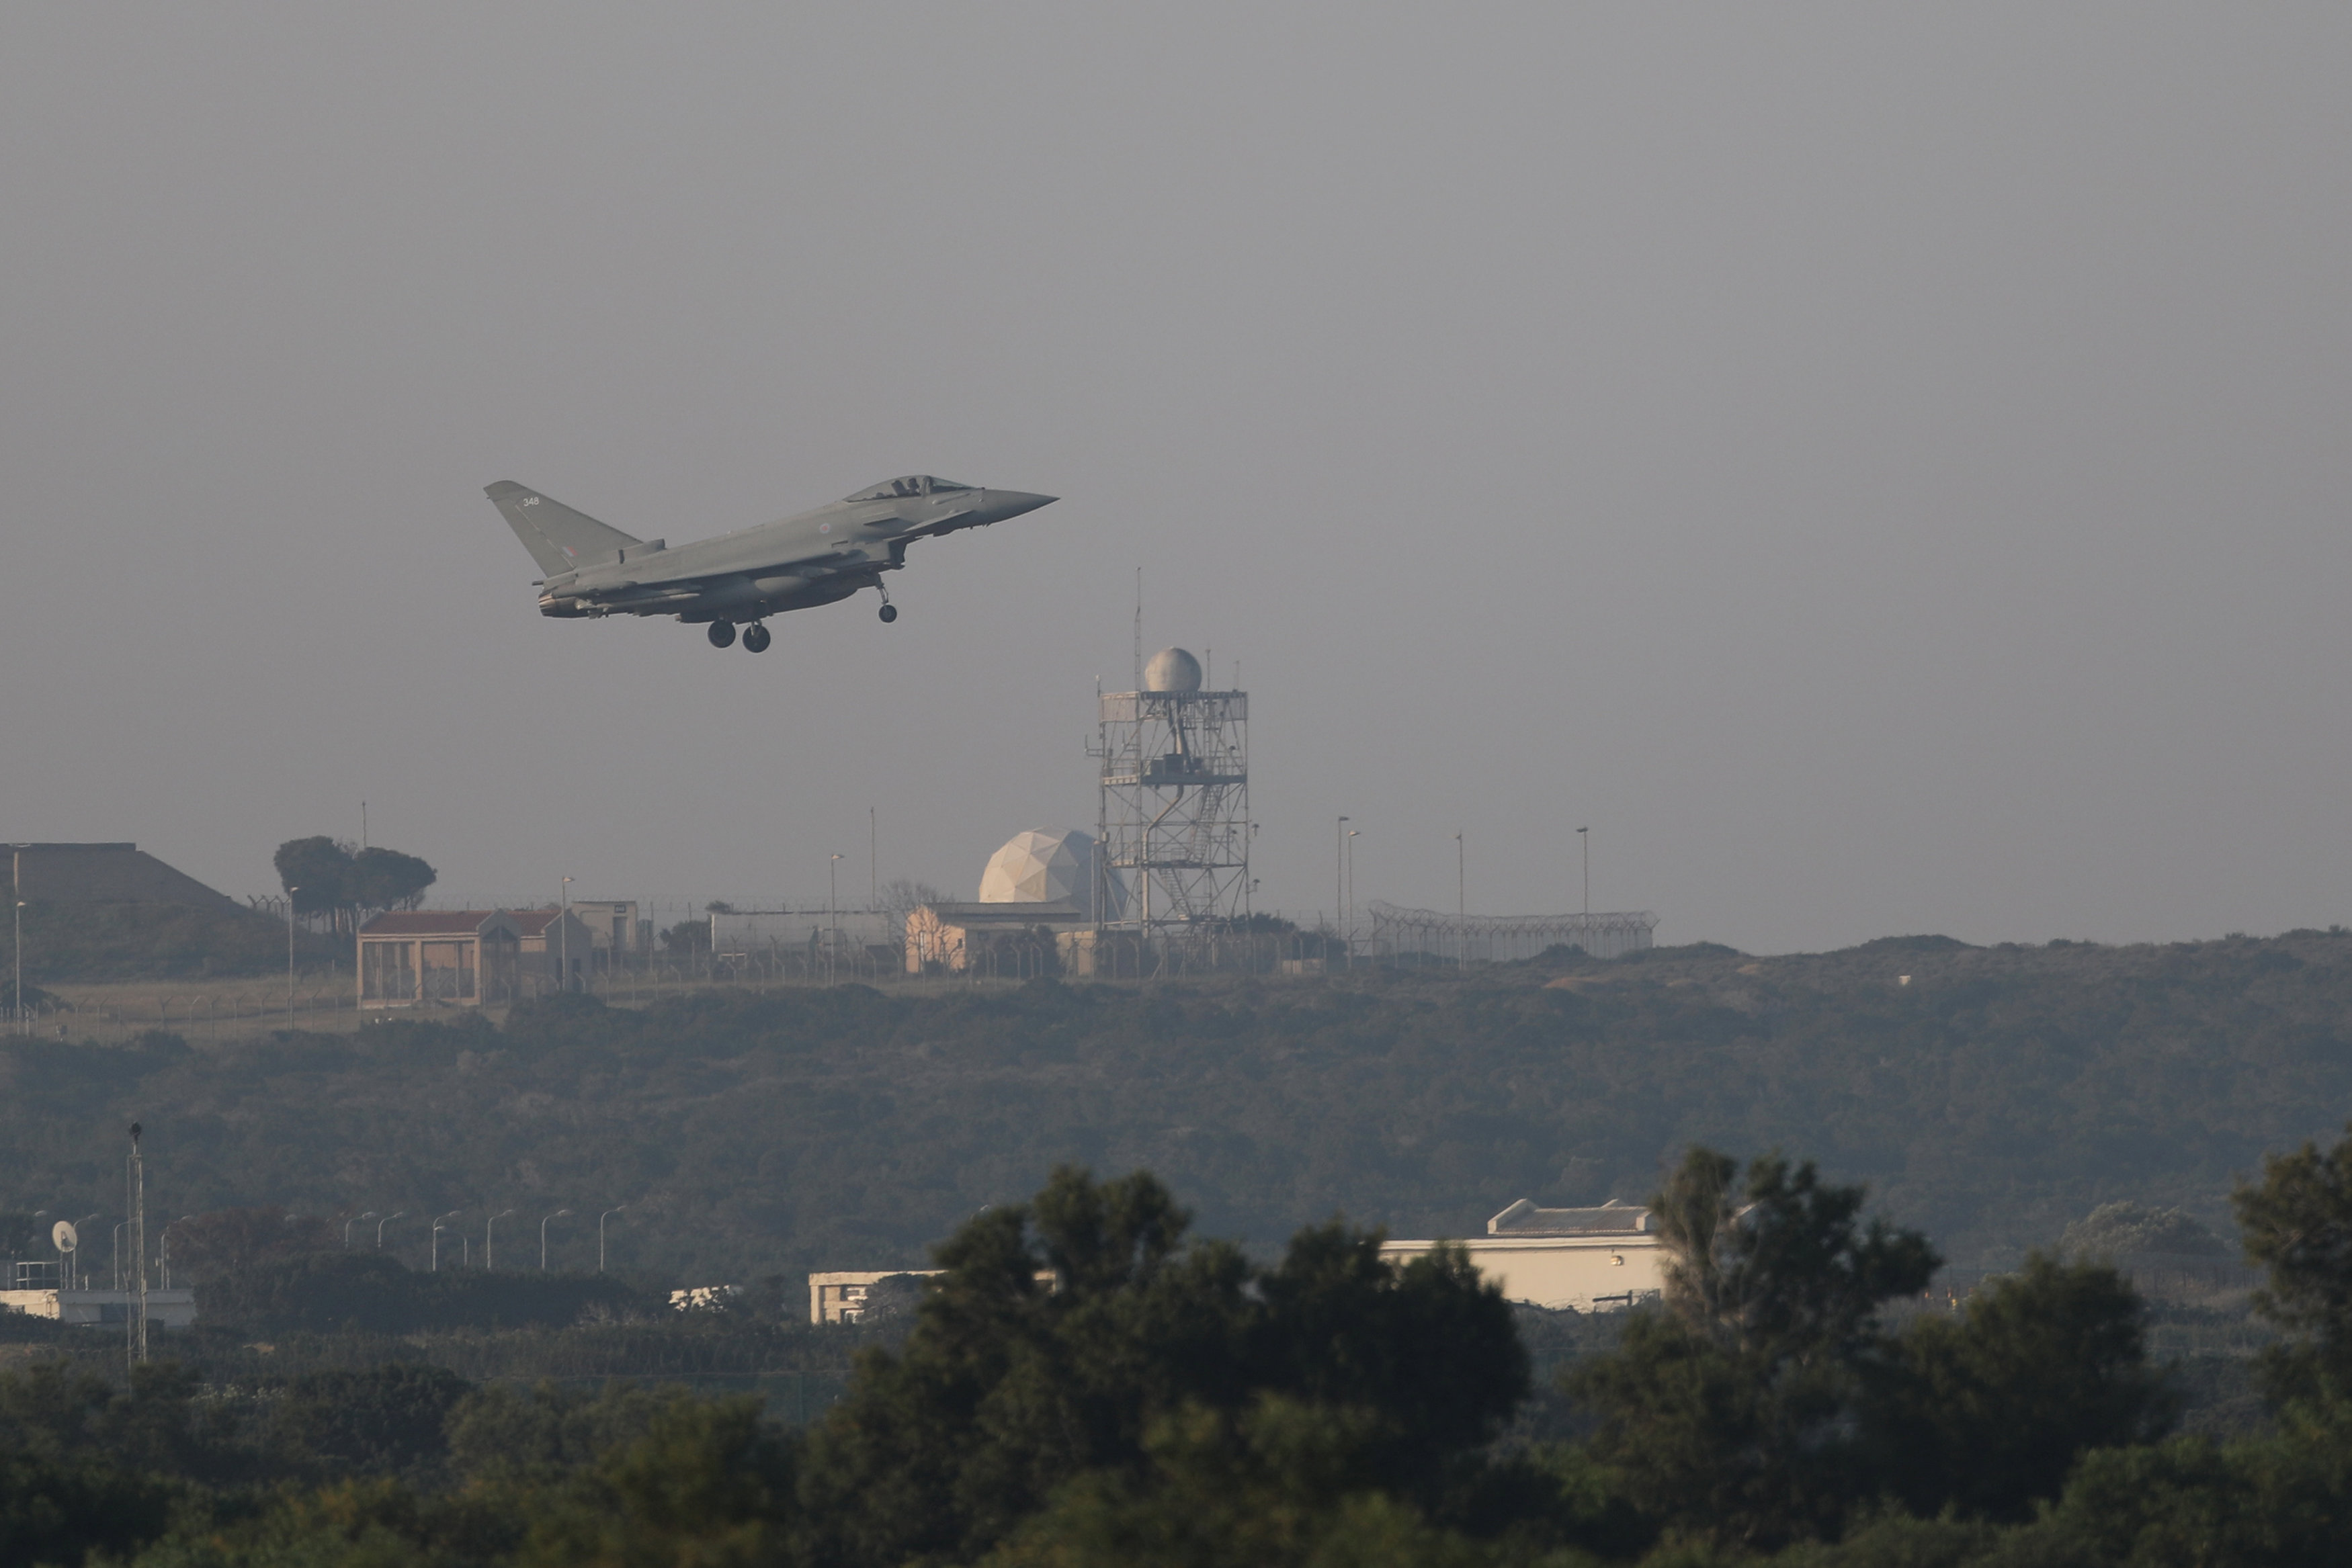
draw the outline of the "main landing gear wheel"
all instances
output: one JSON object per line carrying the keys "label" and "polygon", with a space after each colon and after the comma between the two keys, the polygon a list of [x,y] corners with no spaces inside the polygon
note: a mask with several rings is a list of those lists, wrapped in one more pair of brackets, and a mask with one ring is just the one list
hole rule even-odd
{"label": "main landing gear wheel", "polygon": [[736,628],[731,622],[725,621],[714,621],[709,627],[708,633],[709,640],[714,647],[724,648],[732,644],[736,637]]}
{"label": "main landing gear wheel", "polygon": [[878,613],[879,619],[886,623],[893,622],[898,617],[898,612],[895,606],[886,602],[880,608]]}
{"label": "main landing gear wheel", "polygon": [[772,638],[769,631],[763,624],[754,623],[742,630],[742,644],[747,651],[756,653],[764,652],[770,645]]}

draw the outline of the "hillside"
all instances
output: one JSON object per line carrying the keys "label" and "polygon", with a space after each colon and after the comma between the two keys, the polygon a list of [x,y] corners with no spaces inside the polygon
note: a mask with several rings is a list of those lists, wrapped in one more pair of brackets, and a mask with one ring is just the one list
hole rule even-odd
{"label": "hillside", "polygon": [[[21,1040],[0,1047],[0,1129],[11,1149],[0,1207],[115,1209],[124,1124],[145,1121],[152,1207],[176,1214],[259,1202],[324,1213],[459,1210],[477,1244],[488,1210],[580,1211],[551,1228],[556,1267],[593,1265],[594,1211],[627,1203],[611,1226],[614,1263],[695,1280],[911,1264],[964,1216],[1034,1190],[1055,1162],[1158,1171],[1198,1213],[1200,1229],[1270,1249],[1299,1225],[1339,1212],[1409,1235],[1465,1233],[1517,1197],[1559,1204],[1643,1197],[1685,1143],[1809,1155],[1933,1235],[1958,1266],[2000,1267],[2108,1199],[2180,1205],[2223,1228],[2227,1190],[2262,1155],[2339,1128],[2352,1110],[2352,933],[2155,946],[1969,947],[1939,938],[1894,938],[1832,954],[1753,960],[1717,946],[1452,973],[882,995],[862,988],[703,996],[629,1011],[575,999],[519,1009],[506,1024],[388,1022],[351,1036],[286,1036],[202,1051],[163,1034],[122,1050]],[[423,1227],[412,1218],[386,1234],[422,1262]]]}

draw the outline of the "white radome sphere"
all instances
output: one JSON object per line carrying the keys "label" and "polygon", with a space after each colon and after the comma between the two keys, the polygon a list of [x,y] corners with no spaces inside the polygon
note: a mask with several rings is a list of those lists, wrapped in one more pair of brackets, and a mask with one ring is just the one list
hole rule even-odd
{"label": "white radome sphere", "polygon": [[1158,693],[1179,693],[1198,691],[1202,685],[1202,669],[1198,658],[1181,647],[1171,647],[1155,653],[1146,665],[1144,685],[1147,691]]}
{"label": "white radome sphere", "polygon": [[[1095,847],[1092,835],[1076,831],[1034,830],[1019,833],[989,859],[981,882],[977,899],[984,904],[1054,903],[1070,904],[1091,918],[1093,915]],[[1106,882],[1110,908],[1104,912],[1106,918],[1116,918],[1125,898],[1115,873]]]}

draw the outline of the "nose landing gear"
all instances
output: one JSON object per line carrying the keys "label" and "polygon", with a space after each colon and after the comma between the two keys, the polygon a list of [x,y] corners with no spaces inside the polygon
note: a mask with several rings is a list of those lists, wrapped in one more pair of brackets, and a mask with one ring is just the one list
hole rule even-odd
{"label": "nose landing gear", "polygon": [[712,622],[708,632],[708,639],[714,647],[724,648],[732,644],[736,637],[736,629],[732,622],[721,620]]}
{"label": "nose landing gear", "polygon": [[754,623],[742,630],[742,644],[747,651],[756,653],[765,652],[770,645],[772,639],[770,632],[763,624]]}

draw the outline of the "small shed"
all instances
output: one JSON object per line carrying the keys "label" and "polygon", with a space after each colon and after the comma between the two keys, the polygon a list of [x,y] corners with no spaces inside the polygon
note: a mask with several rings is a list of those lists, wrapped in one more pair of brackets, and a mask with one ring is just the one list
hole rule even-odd
{"label": "small shed", "polygon": [[[983,950],[995,949],[1017,964],[1033,957],[1044,973],[1059,961],[1057,939],[1062,934],[1092,927],[1091,917],[1071,902],[936,902],[918,906],[907,918],[905,932],[905,967],[909,974],[969,969]],[[1040,941],[1039,931],[1049,934]]]}
{"label": "small shed", "polygon": [[[566,988],[582,988],[596,965],[593,932],[576,916],[560,909],[507,912],[520,937],[520,973],[525,983],[538,995]],[[562,979],[568,966],[569,988]]]}
{"label": "small shed", "polygon": [[513,918],[496,911],[408,911],[383,913],[366,923],[358,933],[357,978],[361,1009],[404,1008],[424,1005],[482,1006],[506,1004],[517,999],[522,936]]}

